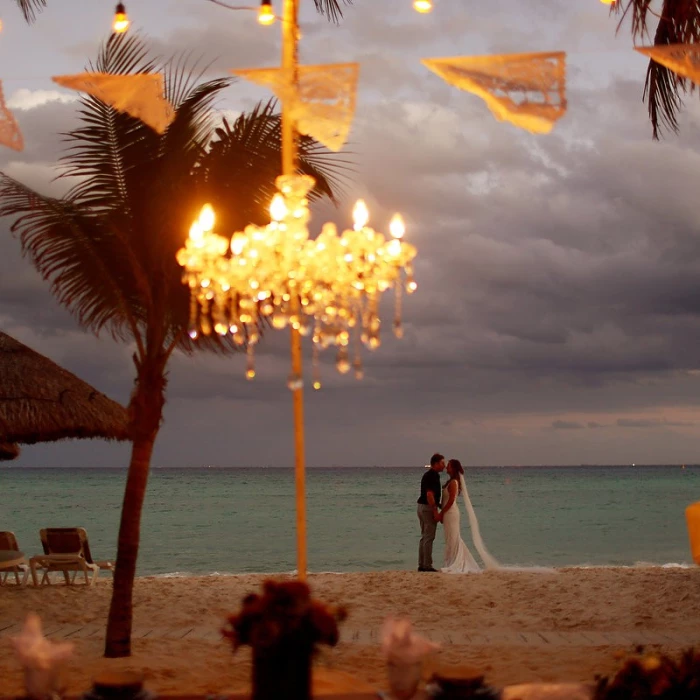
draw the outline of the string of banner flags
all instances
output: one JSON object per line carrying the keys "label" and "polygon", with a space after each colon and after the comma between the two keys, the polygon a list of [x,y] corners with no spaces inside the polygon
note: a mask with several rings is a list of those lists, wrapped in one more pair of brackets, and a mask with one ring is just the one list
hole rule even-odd
{"label": "string of banner flags", "polygon": [[[566,86],[566,52],[540,52],[530,53],[432,58],[422,59],[422,64],[449,84],[481,98],[496,119],[536,134],[548,134],[567,111]],[[359,63],[301,65],[295,82],[290,82],[281,68],[233,69],[232,73],[268,90],[290,107],[298,132],[314,139],[332,151],[340,151],[347,141],[354,118],[360,71]],[[164,76],[160,73],[121,75],[92,72],[70,75],[53,76],[52,81],[65,88],[88,94],[117,110],[139,119],[160,134],[164,133],[174,118],[174,108],[165,97]],[[693,83],[700,83],[700,46],[693,44],[634,47],[641,53]],[[24,140],[15,116],[6,104],[0,80],[0,144],[17,151],[23,151]],[[129,23],[121,3],[117,9],[123,19],[118,30],[115,16],[114,32],[123,33]],[[270,0],[263,0],[263,5],[268,6]]]}

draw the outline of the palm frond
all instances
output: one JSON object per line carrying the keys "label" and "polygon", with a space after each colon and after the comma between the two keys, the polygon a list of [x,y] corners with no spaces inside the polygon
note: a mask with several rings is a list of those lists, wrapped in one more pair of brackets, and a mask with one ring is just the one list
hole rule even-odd
{"label": "palm frond", "polygon": [[77,317],[81,325],[95,332],[107,326],[114,337],[124,339],[131,336],[141,318],[133,311],[139,307],[138,299],[128,299],[124,290],[135,288],[132,270],[125,250],[118,237],[105,227],[102,219],[86,213],[84,209],[70,201],[43,196],[5,174],[0,173],[0,216],[15,216],[11,231],[18,233],[23,252],[28,255],[43,278],[51,283],[52,294]]}
{"label": "palm frond", "polygon": [[177,54],[167,61],[163,67],[165,86],[165,98],[177,109],[188,97],[192,91],[211,67],[212,62],[202,64],[200,59],[192,61],[191,51],[184,51]]}
{"label": "palm frond", "polygon": [[[628,0],[616,3],[612,10],[621,15],[618,32],[626,20],[630,20],[632,35],[635,39],[644,39],[650,35],[650,26],[654,21],[658,22],[654,36],[654,45],[660,46],[674,44],[694,44],[700,42],[700,0],[664,0],[659,14],[655,9],[654,0]],[[653,137],[658,140],[663,130],[678,131],[678,116],[683,105],[682,95],[693,93],[695,85],[652,59],[648,65],[644,93],[644,99],[648,101],[648,108],[653,130]]]}
{"label": "palm frond", "polygon": [[42,11],[46,6],[46,0],[15,0],[25,19],[28,23],[32,23],[36,18],[36,14]]}
{"label": "palm frond", "polygon": [[[215,137],[199,169],[199,187],[212,201],[215,207],[222,210],[226,219],[221,222],[227,232],[240,229],[250,222],[261,224],[269,221],[268,205],[276,190],[275,181],[281,170],[281,117],[275,112],[276,102],[259,103],[251,112],[240,115],[232,125],[225,120],[215,133]],[[330,152],[311,138],[303,136],[299,141],[299,172],[315,177],[316,185],[311,194],[312,199],[326,196],[335,203],[351,165]]]}
{"label": "palm frond", "polygon": [[[338,23],[343,16],[341,4],[340,0],[314,0],[316,10],[321,14],[325,16],[331,21]],[[342,4],[347,5],[351,5],[354,0],[342,0]]]}
{"label": "palm frond", "polygon": [[197,152],[201,151],[209,142],[213,135],[212,106],[220,91],[229,86],[233,79],[227,78],[217,78],[206,82],[191,86],[188,91],[180,95],[176,109],[175,118],[164,135],[160,150],[162,156],[175,155],[175,148],[182,148],[185,143]]}
{"label": "palm frond", "polygon": [[[144,161],[157,152],[160,137],[138,119],[118,111],[95,97],[88,95],[81,97],[81,126],[63,135],[69,144],[67,152],[61,159],[62,172],[60,176],[81,178],[69,193],[68,197],[94,209],[122,211],[127,217],[129,213],[128,174],[138,169]],[[88,71],[122,75],[154,72],[157,64],[148,57],[147,49],[138,34],[126,35],[114,34],[101,46],[96,63],[88,65]]]}

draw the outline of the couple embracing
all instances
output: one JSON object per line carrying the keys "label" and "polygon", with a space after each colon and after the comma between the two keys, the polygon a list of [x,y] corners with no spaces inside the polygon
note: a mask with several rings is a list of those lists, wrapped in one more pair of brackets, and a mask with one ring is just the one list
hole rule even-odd
{"label": "couple embracing", "polygon": [[[450,459],[446,467],[444,455],[437,453],[431,457],[429,470],[422,477],[417,509],[421,529],[418,572],[434,572],[439,571],[433,567],[432,551],[438,523],[442,523],[445,537],[444,566],[439,570],[445,573],[475,573],[482,570],[462,539],[460,531],[460,514],[458,496],[462,494],[466,503],[475,544],[487,568],[498,568],[498,563],[487,552],[481,541],[477,521],[469,500],[464,479],[464,470],[459,460]],[[446,468],[449,479],[443,487],[441,483],[440,474]]]}

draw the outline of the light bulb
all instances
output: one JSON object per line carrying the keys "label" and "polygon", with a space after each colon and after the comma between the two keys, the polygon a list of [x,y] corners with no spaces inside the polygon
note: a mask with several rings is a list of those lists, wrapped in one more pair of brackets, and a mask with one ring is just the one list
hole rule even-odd
{"label": "light bulb", "polygon": [[392,237],[396,239],[400,239],[404,236],[405,232],[405,224],[401,215],[397,213],[395,214],[390,223],[389,229]]}
{"label": "light bulb", "polygon": [[273,220],[278,222],[283,220],[288,212],[284,198],[281,194],[277,193],[273,198],[270,207],[270,213]]}
{"label": "light bulb", "polygon": [[215,220],[215,214],[212,205],[207,203],[203,206],[199,216],[199,223],[203,231],[207,232],[212,231],[214,226]]}
{"label": "light bulb", "polygon": [[125,32],[128,28],[130,24],[125,7],[123,3],[119,3],[116,7],[112,26],[114,33],[120,34]]}
{"label": "light bulb", "polygon": [[261,25],[268,26],[275,22],[275,15],[271,5],[271,0],[262,0],[258,13],[258,21]]}
{"label": "light bulb", "polygon": [[610,5],[614,5],[616,1],[617,0],[601,0],[602,5],[603,4]]}
{"label": "light bulb", "polygon": [[364,200],[361,199],[357,201],[353,210],[354,230],[358,231],[365,227],[369,220],[369,212]]}
{"label": "light bulb", "polygon": [[432,0],[414,0],[413,5],[414,9],[418,12],[423,14],[431,12],[433,8],[433,4]]}

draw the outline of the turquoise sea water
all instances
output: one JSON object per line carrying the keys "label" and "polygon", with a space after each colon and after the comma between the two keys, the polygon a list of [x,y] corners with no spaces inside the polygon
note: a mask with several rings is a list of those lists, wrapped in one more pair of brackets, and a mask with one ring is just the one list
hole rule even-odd
{"label": "turquoise sea water", "polygon": [[[700,499],[700,467],[468,468],[468,486],[487,548],[504,564],[553,566],[580,565],[690,564],[691,560],[684,518],[685,506]],[[160,469],[152,470],[144,511],[139,574],[277,572],[294,570],[294,471],[283,469]],[[422,468],[373,468],[311,469],[307,477],[309,568],[313,571],[353,571],[412,569],[416,567],[418,528],[415,505]],[[88,530],[93,557],[113,557],[126,471],[110,469],[49,469],[1,468],[0,473],[0,530],[13,530],[27,555],[40,551],[38,528],[50,526],[83,526]],[[465,542],[472,544],[464,511],[462,525]],[[435,548],[436,563],[442,560],[441,530]]]}

